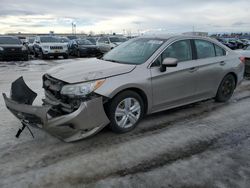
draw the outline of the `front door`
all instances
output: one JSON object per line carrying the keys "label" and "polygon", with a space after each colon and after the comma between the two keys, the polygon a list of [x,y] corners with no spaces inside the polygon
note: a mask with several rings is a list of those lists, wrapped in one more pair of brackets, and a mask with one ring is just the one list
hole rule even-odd
{"label": "front door", "polygon": [[[196,88],[196,84],[198,81],[198,70],[195,63],[196,62],[192,57],[192,51],[191,44],[190,40],[182,40],[176,42],[172,44],[166,49],[162,53],[152,65],[150,70],[151,70],[152,91],[153,95],[153,112],[154,112],[188,103],[195,101],[196,97],[195,94]],[[177,67],[167,67],[167,69],[164,73],[160,71],[159,66],[165,57],[172,57],[178,59],[178,63]]]}

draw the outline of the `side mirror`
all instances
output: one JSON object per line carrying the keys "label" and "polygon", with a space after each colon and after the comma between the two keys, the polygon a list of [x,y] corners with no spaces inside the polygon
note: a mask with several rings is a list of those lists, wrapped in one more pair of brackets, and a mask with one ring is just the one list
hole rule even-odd
{"label": "side mirror", "polygon": [[41,41],[37,41],[35,42],[39,44],[40,42]]}
{"label": "side mirror", "polygon": [[162,63],[160,67],[160,71],[163,72],[167,71],[166,70],[166,67],[176,67],[178,64],[178,59],[174,58],[165,58]]}

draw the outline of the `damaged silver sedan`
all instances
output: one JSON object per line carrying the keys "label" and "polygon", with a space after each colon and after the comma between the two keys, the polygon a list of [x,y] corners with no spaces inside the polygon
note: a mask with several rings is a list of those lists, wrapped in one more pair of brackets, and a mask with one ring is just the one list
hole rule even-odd
{"label": "damaged silver sedan", "polygon": [[43,77],[43,86],[45,93],[42,106],[36,106],[32,105],[37,95],[25,83],[22,77],[12,83],[10,98],[3,94],[7,108],[22,122],[23,128],[18,132],[17,137],[25,127],[31,126],[43,129],[53,135],[67,142],[83,139],[97,133],[107,125],[115,132],[122,133],[132,130],[144,115],[211,98],[219,102],[224,102],[230,99],[236,86],[243,80],[244,64],[236,53],[216,41],[208,38],[191,36],[165,36],[157,37],[141,37],[127,41],[109,52],[99,59],[89,59],[55,67],[47,72]]}

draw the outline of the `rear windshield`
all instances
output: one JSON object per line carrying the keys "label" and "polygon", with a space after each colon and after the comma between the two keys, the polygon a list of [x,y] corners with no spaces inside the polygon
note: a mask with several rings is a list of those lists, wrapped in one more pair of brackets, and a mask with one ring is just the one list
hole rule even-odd
{"label": "rear windshield", "polygon": [[0,37],[0,44],[21,44],[21,41],[19,39],[12,37]]}
{"label": "rear windshield", "polygon": [[54,43],[59,42],[59,39],[55,37],[40,37],[42,43]]}

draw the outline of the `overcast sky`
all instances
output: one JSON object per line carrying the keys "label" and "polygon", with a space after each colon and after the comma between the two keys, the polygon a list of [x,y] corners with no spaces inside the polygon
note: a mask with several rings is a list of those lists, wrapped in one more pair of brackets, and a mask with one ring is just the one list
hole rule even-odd
{"label": "overcast sky", "polygon": [[135,33],[140,32],[180,33],[193,30],[197,31],[218,32],[228,32],[237,31],[250,32],[250,0],[122,0],[38,0],[0,0],[0,33],[19,32],[47,33],[51,31],[58,33],[69,33],[72,31],[71,26],[72,22],[76,23],[76,28],[78,33],[84,32],[88,34],[91,30],[96,33],[107,33],[114,32],[118,33],[129,32]]}

